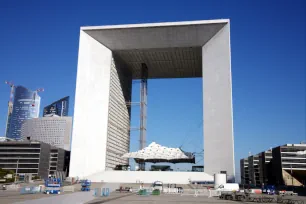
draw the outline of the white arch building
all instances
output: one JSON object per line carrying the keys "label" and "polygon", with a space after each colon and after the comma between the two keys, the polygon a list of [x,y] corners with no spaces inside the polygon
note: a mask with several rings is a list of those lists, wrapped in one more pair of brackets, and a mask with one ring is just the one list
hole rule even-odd
{"label": "white arch building", "polygon": [[104,26],[81,27],[80,34],[77,80],[76,89],[71,158],[70,169],[70,176],[88,177],[95,175],[94,179],[98,180],[106,176],[107,172],[117,164],[124,164],[128,161],[120,156],[129,151],[130,136],[128,130],[130,126],[130,107],[123,104],[131,99],[131,88],[133,79],[139,79],[141,63],[145,63],[148,68],[148,79],[161,78],[180,78],[203,77],[203,97],[204,161],[206,175],[212,175],[221,171],[226,171],[229,178],[234,178],[235,171],[234,166],[234,152],[233,129],[231,66],[230,35],[230,27],[229,20],[216,20],[143,24]]}

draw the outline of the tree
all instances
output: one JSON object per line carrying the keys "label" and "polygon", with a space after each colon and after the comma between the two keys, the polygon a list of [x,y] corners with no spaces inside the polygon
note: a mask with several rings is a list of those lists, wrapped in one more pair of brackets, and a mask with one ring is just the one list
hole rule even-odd
{"label": "tree", "polygon": [[0,168],[0,178],[2,178],[8,174],[13,174],[15,173],[11,170],[7,170],[3,169]]}

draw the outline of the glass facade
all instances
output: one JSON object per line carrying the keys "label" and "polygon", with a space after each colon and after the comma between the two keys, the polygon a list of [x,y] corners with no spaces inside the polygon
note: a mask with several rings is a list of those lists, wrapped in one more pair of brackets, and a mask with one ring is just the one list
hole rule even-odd
{"label": "glass facade", "polygon": [[12,115],[11,114],[9,133],[7,137],[9,138],[18,140],[21,139],[21,130],[22,124],[26,119],[37,118],[38,118],[39,114],[40,104],[40,97],[37,93],[37,91],[32,91],[22,86],[17,86],[15,89],[13,108]]}
{"label": "glass facade", "polygon": [[57,101],[56,101],[49,105],[45,107],[44,106],[44,111],[43,116],[45,116],[49,114],[55,114],[59,116],[68,116],[69,102],[69,96],[67,96],[63,98]]}

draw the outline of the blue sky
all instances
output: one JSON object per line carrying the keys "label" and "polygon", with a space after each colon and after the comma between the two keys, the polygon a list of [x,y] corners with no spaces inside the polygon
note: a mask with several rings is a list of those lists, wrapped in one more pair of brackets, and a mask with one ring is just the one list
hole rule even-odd
{"label": "blue sky", "polygon": [[[306,139],[305,129],[306,123],[305,117],[306,39],[306,2],[302,0],[284,1],[280,0],[234,1],[221,0],[207,1],[92,1],[73,1],[69,2],[53,1],[0,1],[0,125],[0,136],[4,135],[9,89],[3,82],[9,80],[32,89],[43,87],[45,92],[40,94],[42,98],[41,107],[67,95],[71,96],[70,114],[73,115],[73,108],[77,62],[79,31],[80,26],[176,21],[230,18],[231,24],[232,68],[234,120],[235,154],[237,165],[240,158],[248,156],[248,152],[256,153],[271,147],[287,143],[296,143]],[[202,92],[201,79],[188,79],[184,80],[173,79],[169,80],[149,80],[148,110],[148,142],[156,141],[162,144],[175,147],[183,144],[183,148],[189,151],[201,151],[202,145],[203,128],[200,124],[202,120]],[[137,133],[132,133],[132,149],[137,149]],[[136,102],[139,97],[139,89],[135,86],[133,90],[133,98]],[[137,124],[138,110],[134,107],[132,124]]]}

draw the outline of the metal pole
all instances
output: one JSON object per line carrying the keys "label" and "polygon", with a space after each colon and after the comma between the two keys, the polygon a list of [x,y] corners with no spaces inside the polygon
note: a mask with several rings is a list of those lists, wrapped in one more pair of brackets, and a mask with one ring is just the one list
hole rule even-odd
{"label": "metal pole", "polygon": [[15,176],[15,184],[16,182],[17,176],[19,163],[19,157],[17,160],[17,166]]}
{"label": "metal pole", "polygon": [[[147,109],[147,83],[148,73],[148,69],[145,63],[142,63],[141,66],[141,74],[140,101],[140,141],[139,148],[140,150],[144,148],[145,148],[146,142],[146,129]],[[140,162],[139,165],[140,170],[145,170],[145,162]]]}
{"label": "metal pole", "polygon": [[292,163],[291,166],[291,173],[292,185],[293,187],[293,176],[292,167]]}

